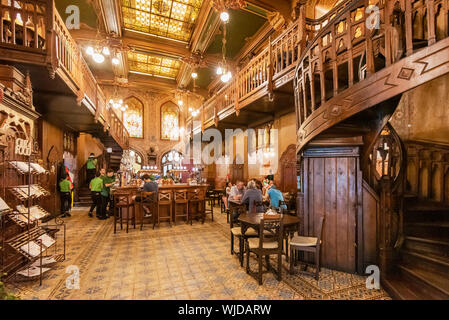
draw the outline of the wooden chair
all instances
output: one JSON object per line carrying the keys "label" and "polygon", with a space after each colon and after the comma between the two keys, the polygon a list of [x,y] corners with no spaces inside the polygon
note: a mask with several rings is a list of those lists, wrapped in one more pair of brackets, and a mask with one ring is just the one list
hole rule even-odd
{"label": "wooden chair", "polygon": [[[277,276],[279,282],[282,278],[282,253],[283,231],[283,223],[280,215],[268,216],[270,215],[264,215],[263,219],[261,219],[259,233],[259,237],[247,239],[246,244],[247,261],[246,268],[247,273],[257,279],[260,286],[262,284],[263,266],[263,257],[265,256],[267,272],[273,271]],[[257,256],[258,266],[258,272],[254,272],[250,269],[249,262],[251,252]],[[269,258],[270,255],[277,255],[277,270],[271,269]],[[270,237],[266,235],[270,233]]]}
{"label": "wooden chair", "polygon": [[[168,221],[171,227],[172,199],[172,192],[169,190],[160,190],[158,193],[158,198],[157,196],[158,201],[157,205],[158,211],[158,225],[159,227],[161,221]],[[168,207],[168,215],[166,216],[162,216],[161,213],[162,212],[161,207]]]}
{"label": "wooden chair", "polygon": [[256,209],[259,207],[263,207],[263,211],[265,211],[265,207],[263,203],[263,201],[255,201],[253,202],[252,213],[257,213],[258,210]]}
{"label": "wooden chair", "polygon": [[193,189],[195,190],[190,190],[188,194],[189,206],[188,221],[192,226],[193,224],[193,219],[201,219],[201,220],[203,224],[205,220],[206,210],[205,212],[206,204],[207,200],[206,199],[205,193],[200,189]]}
{"label": "wooden chair", "polygon": [[128,234],[129,228],[129,220],[131,219],[133,222],[134,228],[136,228],[135,206],[132,200],[132,194],[128,192],[129,193],[120,193],[116,192],[114,195],[114,233],[116,233],[116,228],[117,220],[120,220],[120,227],[122,231],[123,229],[124,210],[126,209],[126,231]]}
{"label": "wooden chair", "polygon": [[288,209],[286,201],[280,200],[279,199],[278,206],[280,213],[284,214],[288,214],[287,213],[288,210],[282,207],[282,206],[286,206]]}
{"label": "wooden chair", "polygon": [[[182,189],[180,190],[174,190],[174,207],[173,220],[176,226],[176,222],[177,218],[180,218],[185,217],[185,218],[188,224],[189,208],[188,189]],[[177,210],[181,207],[181,211]]]}
{"label": "wooden chair", "polygon": [[[242,229],[238,221],[237,215],[233,215],[230,220],[231,241],[230,246],[231,244],[231,255],[235,254],[238,256],[241,266],[243,267],[244,254],[245,250],[245,245],[244,247],[245,240],[251,237],[258,237],[258,232],[253,228],[248,228],[244,234],[242,233]],[[245,213],[247,208],[243,205],[233,209],[240,212],[239,214]],[[237,252],[234,251],[234,246],[235,238],[239,239],[239,251]]]}
{"label": "wooden chair", "polygon": [[[143,230],[144,220],[147,218],[151,218],[152,224],[153,224],[153,228],[154,230],[156,224],[157,208],[157,201],[156,196],[157,196],[156,192],[140,192],[140,200],[139,205],[140,203],[141,221],[141,225],[140,230]],[[150,215],[146,215],[144,207],[150,207]]]}
{"label": "wooden chair", "polygon": [[214,221],[214,217],[213,206],[211,203],[209,206],[209,208],[207,208],[205,194],[202,190],[200,197],[200,209],[202,214],[204,214],[204,216],[203,223],[208,214],[212,215],[211,216],[211,220]]}
{"label": "wooden chair", "polygon": [[310,274],[314,275],[316,280],[319,280],[319,274],[321,266],[320,264],[321,262],[320,249],[321,247],[323,227],[325,218],[321,217],[319,222],[318,237],[308,237],[296,235],[290,240],[290,274],[293,274],[293,269],[296,264],[297,260],[297,254],[299,251],[306,252],[310,252],[314,253],[315,262],[314,267],[315,265],[316,270],[314,274],[307,271],[307,267],[312,264],[304,262],[305,268],[304,273]]}

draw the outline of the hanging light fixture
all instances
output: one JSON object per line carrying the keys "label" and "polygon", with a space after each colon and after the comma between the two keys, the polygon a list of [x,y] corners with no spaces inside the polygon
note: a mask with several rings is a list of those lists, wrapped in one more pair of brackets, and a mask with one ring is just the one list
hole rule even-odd
{"label": "hanging light fixture", "polygon": [[104,57],[101,53],[95,52],[92,57],[95,62],[100,64],[104,62],[105,58]]}
{"label": "hanging light fixture", "polygon": [[114,65],[118,65],[120,62],[120,61],[117,57],[113,57],[115,58],[111,58],[113,59],[111,60]]}
{"label": "hanging light fixture", "polygon": [[112,108],[116,110],[126,111],[128,109],[128,105],[126,104],[124,104],[123,99],[119,98],[118,97],[118,89],[116,85],[114,88],[114,90],[113,97],[109,99],[107,106],[108,109]]}
{"label": "hanging light fixture", "polygon": [[228,22],[230,17],[228,12],[226,11],[222,11],[220,14],[220,18],[222,21],[222,22],[226,23]]}

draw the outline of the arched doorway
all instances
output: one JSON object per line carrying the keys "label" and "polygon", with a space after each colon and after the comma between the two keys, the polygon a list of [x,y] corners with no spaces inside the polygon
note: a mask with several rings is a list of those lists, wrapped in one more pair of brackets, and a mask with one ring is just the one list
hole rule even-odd
{"label": "arched doorway", "polygon": [[175,150],[171,150],[166,153],[162,156],[161,161],[162,174],[163,176],[167,176],[170,170],[176,167],[179,167],[183,165],[182,163],[184,159],[184,156],[179,152]]}

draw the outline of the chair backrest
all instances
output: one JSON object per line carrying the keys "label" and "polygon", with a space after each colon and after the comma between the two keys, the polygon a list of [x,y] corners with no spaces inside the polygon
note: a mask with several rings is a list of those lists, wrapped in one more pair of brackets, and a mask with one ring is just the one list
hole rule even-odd
{"label": "chair backrest", "polygon": [[254,199],[253,204],[251,212],[253,213],[257,213],[258,210],[256,209],[259,207],[263,207],[263,211],[265,211],[265,207],[262,201],[258,201],[255,200]]}
{"label": "chair backrest", "polygon": [[130,206],[132,201],[131,202],[131,198],[132,194],[129,192],[115,192],[114,195],[114,205],[118,207],[122,206]]}
{"label": "chair backrest", "polygon": [[175,190],[174,193],[174,200],[177,201],[187,201],[188,199],[188,195],[187,197],[188,191],[189,190],[183,189],[181,190]]}
{"label": "chair backrest", "polygon": [[233,223],[236,223],[239,216],[242,214],[246,213],[246,205],[244,204],[240,205],[231,207],[230,212],[230,220],[233,220]]}
{"label": "chair backrest", "polygon": [[321,244],[321,240],[323,235],[323,229],[325,218],[326,217],[322,216],[320,218],[319,224],[318,228],[319,227],[317,236],[318,240],[317,241],[317,245],[319,245]]}
{"label": "chair backrest", "polygon": [[149,202],[155,202],[156,200],[156,192],[141,192],[140,195],[142,204],[144,202],[148,203]]}
{"label": "chair backrest", "polygon": [[158,201],[161,202],[161,201],[170,202],[172,199],[172,192],[168,190],[158,191]]}
{"label": "chair backrest", "polygon": [[[283,221],[281,215],[264,215],[260,222],[259,239],[259,249],[263,249],[263,243],[268,241],[271,242],[275,241],[279,243],[276,250],[282,250],[283,234]],[[265,237],[269,232],[270,236],[266,238]],[[267,230],[267,233],[263,232]]]}

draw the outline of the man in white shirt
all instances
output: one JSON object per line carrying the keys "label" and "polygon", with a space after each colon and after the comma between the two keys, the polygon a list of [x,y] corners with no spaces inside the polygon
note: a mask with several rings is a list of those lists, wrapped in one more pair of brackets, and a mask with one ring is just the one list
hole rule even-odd
{"label": "man in white shirt", "polygon": [[236,185],[232,186],[229,197],[229,200],[241,200],[245,192],[245,187],[243,182],[241,181],[237,181]]}

